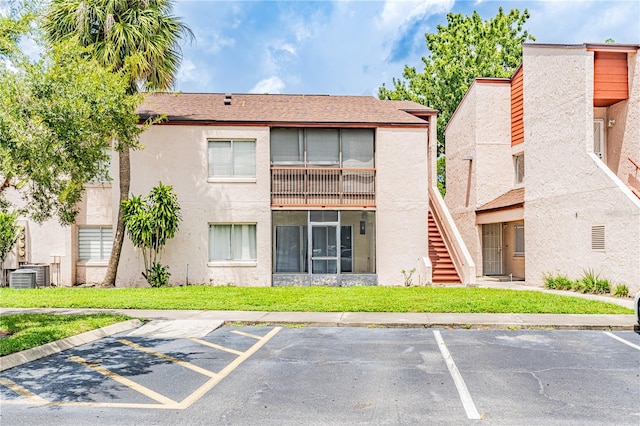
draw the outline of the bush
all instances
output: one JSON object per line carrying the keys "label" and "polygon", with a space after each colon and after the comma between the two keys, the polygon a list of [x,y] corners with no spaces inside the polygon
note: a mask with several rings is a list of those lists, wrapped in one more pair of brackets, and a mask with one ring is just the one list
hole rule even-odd
{"label": "bush", "polygon": [[572,289],[574,282],[565,276],[563,275],[554,276],[549,274],[544,276],[545,287],[549,289],[564,290],[568,290]]}
{"label": "bush", "polygon": [[629,291],[628,287],[624,284],[617,284],[613,291],[613,295],[616,297],[628,297],[629,293]]}
{"label": "bush", "polygon": [[581,284],[576,284],[576,288],[573,289],[576,291],[580,291],[583,293],[591,293],[598,294],[609,293],[610,289],[610,285],[609,281],[605,279],[601,279],[598,274],[594,273],[593,269],[588,269],[583,272],[583,277],[576,282]]}
{"label": "bush", "polygon": [[171,274],[168,272],[169,267],[156,262],[152,266],[147,272],[147,280],[151,287],[162,287],[166,286],[169,280]]}
{"label": "bush", "polygon": [[570,290],[581,293],[604,294],[609,293],[611,288],[609,280],[600,278],[592,269],[584,270],[582,278],[576,280],[572,280],[563,275],[554,276],[550,274],[545,274],[543,278],[546,288],[560,290]]}

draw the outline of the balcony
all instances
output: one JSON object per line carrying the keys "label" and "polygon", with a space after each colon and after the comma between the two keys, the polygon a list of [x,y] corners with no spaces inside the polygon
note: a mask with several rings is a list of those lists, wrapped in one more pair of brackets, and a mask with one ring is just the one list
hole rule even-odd
{"label": "balcony", "polygon": [[372,168],[317,168],[271,167],[271,205],[277,207],[375,207],[375,178],[376,170]]}

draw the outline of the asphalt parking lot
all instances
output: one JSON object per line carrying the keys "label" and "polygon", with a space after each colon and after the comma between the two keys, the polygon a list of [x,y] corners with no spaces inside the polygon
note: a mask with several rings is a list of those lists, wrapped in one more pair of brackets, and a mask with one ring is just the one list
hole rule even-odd
{"label": "asphalt parking lot", "polygon": [[0,376],[0,423],[15,425],[79,425],[240,424],[245,425],[320,424],[593,424],[638,425],[640,420],[640,334],[628,331],[510,330],[468,330],[462,329],[309,327],[285,328],[270,326],[232,327],[227,325],[199,338],[179,339],[117,335],[2,372]]}

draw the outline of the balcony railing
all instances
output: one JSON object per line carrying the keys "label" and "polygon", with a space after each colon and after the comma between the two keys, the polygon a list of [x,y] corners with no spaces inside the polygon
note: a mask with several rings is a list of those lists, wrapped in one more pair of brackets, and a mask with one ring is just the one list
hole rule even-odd
{"label": "balcony railing", "polygon": [[271,167],[271,205],[280,207],[289,206],[334,206],[375,207],[375,168],[311,168]]}

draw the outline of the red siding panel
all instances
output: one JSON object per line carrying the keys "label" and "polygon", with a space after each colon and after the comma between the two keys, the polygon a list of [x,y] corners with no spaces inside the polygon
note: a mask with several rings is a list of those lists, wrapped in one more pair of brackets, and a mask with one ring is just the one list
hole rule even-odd
{"label": "red siding panel", "polygon": [[521,66],[514,75],[511,81],[511,146],[524,142],[523,102],[523,69]]}
{"label": "red siding panel", "polygon": [[628,82],[627,53],[619,52],[612,52],[594,51],[594,106],[599,107],[606,107],[623,100],[628,99]]}

